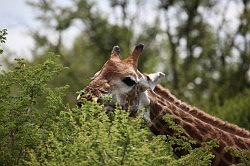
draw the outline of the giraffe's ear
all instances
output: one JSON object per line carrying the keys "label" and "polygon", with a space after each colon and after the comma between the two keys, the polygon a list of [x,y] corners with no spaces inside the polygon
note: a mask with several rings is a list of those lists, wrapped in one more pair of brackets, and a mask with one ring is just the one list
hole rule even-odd
{"label": "giraffe's ear", "polygon": [[119,46],[114,46],[111,53],[111,59],[121,60],[120,59],[120,50]]}
{"label": "giraffe's ear", "polygon": [[130,60],[132,60],[133,65],[136,69],[138,65],[139,56],[141,55],[141,54],[143,50],[144,46],[144,44],[139,44],[137,45],[136,45],[132,53],[128,58]]}
{"label": "giraffe's ear", "polygon": [[153,90],[154,90],[154,89],[157,85],[158,84],[159,84],[162,79],[165,78],[165,74],[161,72],[155,72],[157,73],[148,74],[147,77],[148,81],[149,79],[150,89]]}

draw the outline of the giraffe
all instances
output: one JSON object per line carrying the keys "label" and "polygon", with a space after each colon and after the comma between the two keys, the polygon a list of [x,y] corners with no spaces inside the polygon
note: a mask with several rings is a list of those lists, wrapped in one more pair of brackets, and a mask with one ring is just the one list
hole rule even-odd
{"label": "giraffe", "polygon": [[[212,165],[229,165],[240,161],[236,158],[232,157],[229,153],[224,151],[224,148],[228,146],[240,149],[250,150],[250,133],[249,131],[232,124],[226,122],[218,118],[212,116],[176,98],[169,90],[162,87],[159,83],[162,78],[164,78],[165,74],[160,72],[149,74],[142,74],[137,68],[139,58],[143,50],[144,46],[143,44],[138,44],[127,58],[123,60],[120,57],[120,50],[118,46],[114,46],[111,53],[111,56],[103,66],[94,76],[89,84],[85,87],[83,92],[77,97],[78,104],[80,105],[83,97],[89,100],[99,100],[102,95],[112,95],[112,103],[119,102],[122,108],[129,111],[131,116],[139,115],[142,108],[148,107],[149,111],[145,112],[143,115],[153,133],[164,135],[171,134],[171,130],[163,120],[162,117],[166,114],[170,114],[173,118],[174,122],[182,127],[186,132],[188,137],[196,140],[202,143],[214,139],[218,140],[219,147],[213,150],[215,157]],[[83,95],[83,93],[87,93],[91,95]]]}

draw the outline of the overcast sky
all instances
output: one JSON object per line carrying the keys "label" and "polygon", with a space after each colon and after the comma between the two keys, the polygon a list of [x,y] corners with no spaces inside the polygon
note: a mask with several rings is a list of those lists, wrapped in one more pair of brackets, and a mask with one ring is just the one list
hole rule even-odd
{"label": "overcast sky", "polygon": [[32,46],[32,42],[31,38],[27,34],[27,27],[33,27],[35,22],[34,21],[31,8],[30,8],[26,5],[24,0],[6,0],[3,2],[1,2],[0,11],[0,28],[7,28],[8,30],[7,43],[4,45],[8,48],[10,48],[19,54],[23,54],[28,53],[28,48],[29,50]]}

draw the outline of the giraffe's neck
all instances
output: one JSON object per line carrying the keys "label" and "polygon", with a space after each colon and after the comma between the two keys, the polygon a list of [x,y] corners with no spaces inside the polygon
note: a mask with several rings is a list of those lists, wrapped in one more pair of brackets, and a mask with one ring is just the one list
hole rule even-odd
{"label": "giraffe's neck", "polygon": [[[189,137],[191,137],[201,142],[208,141],[213,139],[217,139],[220,147],[217,151],[215,151],[216,158],[221,158],[218,160],[223,160],[227,162],[223,150],[227,146],[232,146],[239,149],[250,149],[250,132],[235,125],[230,124],[223,121],[218,118],[209,115],[201,111],[196,108],[192,107],[187,104],[182,102],[175,97],[167,90],[160,86],[157,86],[154,91],[150,91],[149,94],[151,111],[150,114],[150,118],[152,122],[152,129],[158,134],[168,134],[168,129],[164,124],[164,123],[161,119],[162,116],[167,113],[172,115],[174,121],[181,126],[185,130]],[[218,154],[221,157],[217,157]]]}
{"label": "giraffe's neck", "polygon": [[209,124],[219,129],[231,134],[236,135],[240,137],[246,138],[250,138],[250,132],[244,129],[232,124],[225,122],[218,118],[212,116],[202,111],[183,102],[178,99],[173,95],[166,89],[159,85],[155,88],[156,95],[157,94],[162,97],[161,98],[170,103],[174,105],[180,110],[184,111],[193,116],[193,117],[198,119],[205,123]]}

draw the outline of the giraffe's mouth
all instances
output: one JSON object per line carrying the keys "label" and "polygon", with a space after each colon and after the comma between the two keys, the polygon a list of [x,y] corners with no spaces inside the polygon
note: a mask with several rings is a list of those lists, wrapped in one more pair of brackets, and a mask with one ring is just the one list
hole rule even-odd
{"label": "giraffe's mouth", "polygon": [[110,111],[114,110],[117,104],[112,100],[112,96],[111,93],[105,92],[92,93],[94,92],[92,91],[86,91],[86,89],[80,91],[78,96],[77,99],[77,105],[80,109],[81,108],[83,104],[87,101],[97,102],[98,103],[102,105],[103,105],[105,110]]}
{"label": "giraffe's mouth", "polygon": [[95,102],[102,105],[105,111],[110,112],[114,111],[117,107],[117,106],[129,112],[130,116],[134,117],[137,116],[138,112],[138,104],[133,104],[130,102],[134,99],[128,94],[123,96],[125,101],[131,101],[129,102],[121,103],[117,101],[116,97],[112,97],[114,96],[110,93],[108,92],[104,92],[92,93],[97,91],[86,91],[86,87],[84,90],[80,91],[80,92],[77,98],[77,105],[80,109],[87,101],[90,101]]}

